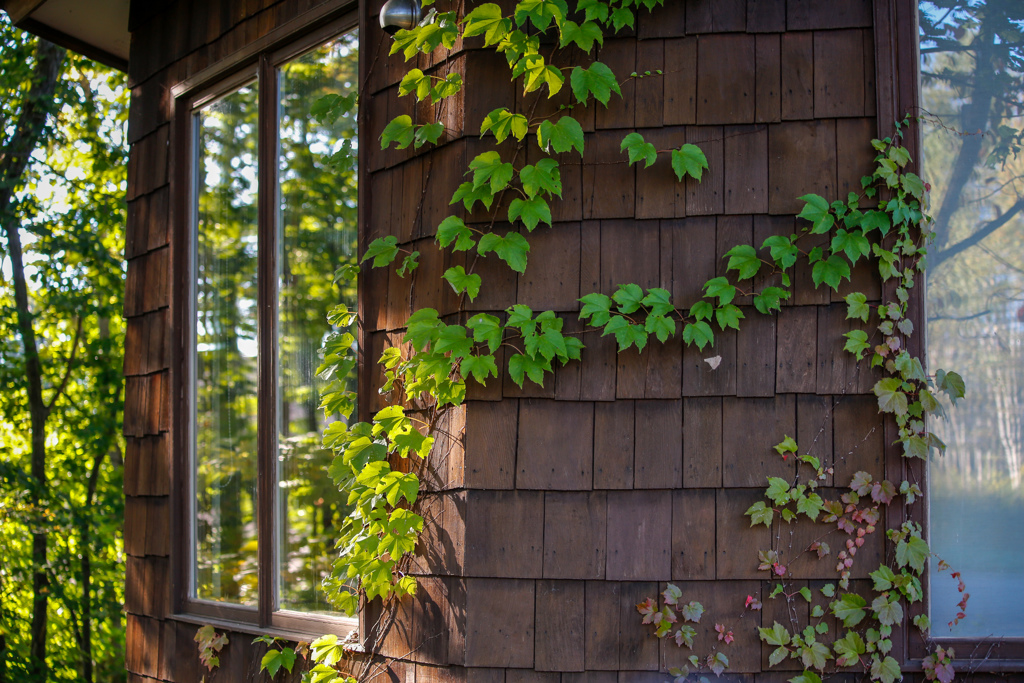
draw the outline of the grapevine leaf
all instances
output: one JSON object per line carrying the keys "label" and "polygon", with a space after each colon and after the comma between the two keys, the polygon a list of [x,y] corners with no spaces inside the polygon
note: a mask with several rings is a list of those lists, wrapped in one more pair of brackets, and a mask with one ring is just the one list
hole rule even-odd
{"label": "grapevine leaf", "polygon": [[688,175],[700,182],[704,170],[709,168],[706,156],[702,150],[695,145],[687,143],[683,145],[677,150],[673,150],[671,155],[672,167],[680,183]]}

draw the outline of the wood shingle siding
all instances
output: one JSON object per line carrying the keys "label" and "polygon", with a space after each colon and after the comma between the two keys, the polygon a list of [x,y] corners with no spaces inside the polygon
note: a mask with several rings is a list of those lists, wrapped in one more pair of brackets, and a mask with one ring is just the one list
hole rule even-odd
{"label": "wood shingle siding", "polygon": [[[744,511],[763,496],[766,476],[793,477],[796,466],[771,450],[786,435],[833,470],[824,483],[835,496],[861,468],[879,477],[887,471],[886,448],[895,438],[869,394],[877,375],[842,351],[847,291],[864,291],[873,302],[882,296],[874,262],[857,266],[837,296],[813,286],[810,267],[797,266],[792,296],[778,313],[762,317],[741,294],[741,331],[716,332],[715,348],[684,347],[678,339],[617,355],[613,338],[589,332],[576,320],[580,296],[629,282],[667,289],[681,306],[697,301],[707,280],[724,273],[729,248],[795,232],[801,196],[814,191],[831,201],[857,189],[872,163],[871,137],[887,132],[902,93],[894,82],[894,63],[908,64],[877,32],[894,30],[889,5],[881,0],[669,0],[651,16],[641,11],[635,30],[607,40],[596,55],[623,79],[634,71],[653,75],[627,80],[609,106],[581,113],[586,152],[559,155],[564,200],[552,204],[554,224],[527,235],[532,247],[526,274],[514,273],[496,258],[439,250],[432,237],[448,214],[485,227],[491,214],[448,204],[470,160],[494,144],[478,135],[485,114],[508,103],[535,116],[561,115],[573,102],[569,86],[551,100],[512,85],[505,61],[472,38],[447,61],[442,51],[402,64],[376,23],[381,0],[366,1],[360,39],[367,77],[363,91],[362,245],[388,234],[421,253],[421,267],[410,277],[366,268],[362,280],[364,347],[372,358],[398,343],[411,310],[430,306],[454,322],[458,300],[440,276],[451,265],[475,266],[484,288],[466,310],[497,314],[516,303],[556,312],[585,343],[584,359],[520,389],[507,375],[470,389],[465,407],[450,417],[422,498],[425,527],[413,567],[421,586],[378,648],[395,662],[383,666],[390,680],[405,683],[642,683],[667,680],[660,672],[716,645],[716,622],[736,632],[724,681],[775,683],[792,675],[772,671],[754,629],[808,605],[767,599],[773,585],[758,567],[757,548],[797,552],[814,540],[798,527],[781,543],[763,526],[751,528]],[[287,22],[331,4],[314,0],[178,0],[133,32],[127,239],[125,461],[128,644],[130,681],[193,682],[202,675],[192,639],[198,626],[173,618],[172,496],[172,465],[184,444],[172,444],[171,383],[176,323],[169,308],[176,269],[171,238],[186,227],[171,202],[172,154],[172,87],[258,42]],[[693,652],[655,638],[635,605],[658,594],[669,580],[706,607]],[[701,182],[676,182],[666,154],[651,168],[629,165],[619,144],[634,129],[662,151],[690,142],[703,148],[710,165]],[[398,82],[413,65],[436,75],[455,71],[465,77],[466,89],[437,110],[398,96]],[[443,121],[446,131],[437,148],[381,150],[377,141],[386,123],[401,113],[420,123]],[[215,681],[256,681],[262,651],[249,646],[251,635],[232,632]],[[833,573],[833,563],[800,559],[791,568],[815,593]],[[858,580],[883,550],[880,532],[863,547],[853,574]],[[365,414],[381,407],[379,370],[366,367]],[[764,600],[762,613],[742,609],[746,595]],[[531,140],[517,167],[542,157]],[[512,160],[512,140],[497,147]]]}

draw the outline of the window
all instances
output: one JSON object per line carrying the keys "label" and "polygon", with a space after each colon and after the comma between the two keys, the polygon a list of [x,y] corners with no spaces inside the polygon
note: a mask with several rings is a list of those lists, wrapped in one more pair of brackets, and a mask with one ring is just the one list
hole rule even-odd
{"label": "window", "polygon": [[[977,640],[1024,637],[1024,524],[1024,330],[1024,157],[1020,154],[1024,131],[1024,50],[1021,39],[1024,24],[1024,4],[979,0],[921,0],[920,6],[923,177],[932,184],[931,198],[936,234],[929,256],[927,299],[929,367],[956,370],[967,380],[967,400],[950,410],[946,420],[934,420],[931,427],[947,444],[947,453],[930,464],[930,541],[933,551],[963,575],[970,597],[965,617],[954,624],[962,597],[955,580],[933,562],[930,584],[933,637]],[[1003,644],[994,652],[975,649],[977,656],[1011,656],[1012,648]],[[956,653],[963,657],[973,650],[958,647]]]}
{"label": "window", "polygon": [[[327,157],[343,148],[358,150],[356,107],[327,123],[314,119],[310,109],[323,95],[341,95],[354,104],[358,83],[358,40],[356,30],[339,33],[346,23],[335,23],[280,51],[258,55],[259,62],[204,91],[180,97],[179,109],[187,119],[188,175],[182,200],[188,224],[179,321],[184,330],[178,433],[187,455],[179,465],[184,486],[180,508],[179,600],[182,611],[266,626],[301,629],[309,614],[335,617],[320,584],[333,565],[335,532],[348,512],[343,498],[326,473],[330,452],[319,447],[326,420],[319,407],[324,382],[316,376],[321,345],[331,332],[327,312],[341,302],[358,310],[356,285],[335,286],[332,276],[339,267],[357,262],[358,189],[356,165],[328,166]],[[355,390],[356,376],[343,378]]]}

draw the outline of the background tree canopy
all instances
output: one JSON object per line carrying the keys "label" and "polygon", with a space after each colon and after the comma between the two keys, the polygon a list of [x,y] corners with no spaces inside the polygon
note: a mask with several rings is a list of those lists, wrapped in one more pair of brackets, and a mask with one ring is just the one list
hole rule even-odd
{"label": "background tree canopy", "polygon": [[0,681],[125,681],[124,658],[122,504],[122,375],[126,140],[128,90],[124,76],[15,29],[0,13],[0,559]]}

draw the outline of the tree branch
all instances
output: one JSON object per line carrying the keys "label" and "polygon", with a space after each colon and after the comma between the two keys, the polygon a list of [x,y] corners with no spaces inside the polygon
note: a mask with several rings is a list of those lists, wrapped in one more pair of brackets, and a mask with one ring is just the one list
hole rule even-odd
{"label": "tree branch", "polygon": [[45,407],[45,412],[47,417],[52,410],[56,402],[66,389],[72,371],[78,348],[82,330],[82,318],[78,316],[75,333],[70,354],[68,358],[63,376],[57,389],[50,401]]}
{"label": "tree branch", "polygon": [[938,252],[931,261],[929,267],[935,267],[965,250],[977,244],[1007,223],[1024,208],[1024,197],[1015,203],[1012,207],[998,218],[989,222],[970,236]]}

